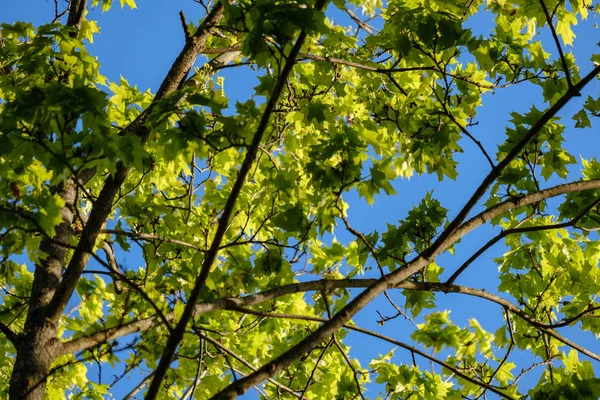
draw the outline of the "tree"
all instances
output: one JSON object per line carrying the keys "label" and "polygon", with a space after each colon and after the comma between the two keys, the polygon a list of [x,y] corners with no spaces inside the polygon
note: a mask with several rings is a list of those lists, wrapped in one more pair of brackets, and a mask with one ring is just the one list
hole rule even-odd
{"label": "tree", "polygon": [[[145,398],[233,398],[255,387],[265,398],[366,398],[369,381],[387,398],[459,399],[485,397],[547,399],[600,397],[600,381],[587,358],[600,362],[600,356],[569,337],[579,330],[599,335],[600,242],[596,233],[600,223],[600,163],[594,158],[577,160],[570,152],[565,130],[573,119],[577,129],[590,129],[600,110],[597,93],[587,94],[600,72],[600,58],[588,44],[592,64],[574,59],[574,24],[589,24],[598,7],[587,2],[546,0],[508,1],[349,1],[335,0],[198,2],[204,17],[195,25],[180,13],[185,44],[156,93],[142,92],[125,79],[111,83],[99,73],[99,62],[85,50],[100,27],[87,17],[87,0],[72,0],[52,23],[36,27],[24,22],[2,25],[0,60],[0,274],[2,301],[0,308],[0,381],[10,383],[1,394],[12,399],[99,398],[111,392],[111,383],[93,380],[86,372],[90,365],[122,368],[116,382],[134,370],[152,371],[126,397],[145,392]],[[464,149],[486,175],[461,208],[450,212],[430,191],[397,223],[390,221],[385,232],[356,230],[348,212],[348,197],[356,193],[375,207],[383,197],[410,190],[414,174],[461,182],[456,156]],[[514,112],[493,156],[484,146],[476,117],[479,108],[494,92],[524,87],[541,95],[535,107]],[[498,330],[490,334],[473,318],[465,328],[453,323],[443,304],[436,304],[436,292],[481,298],[497,306]],[[396,310],[395,316],[418,321],[407,342],[353,324],[352,317],[382,295]],[[500,241],[507,252],[496,258],[498,287],[486,290],[456,284],[479,257]],[[232,105],[219,72],[230,67],[254,69],[260,82],[252,99]],[[413,362],[402,362],[390,353],[359,361],[344,342],[349,331],[407,351]],[[460,267],[437,265],[438,256],[464,248],[475,232],[491,236],[484,246],[473,249]],[[475,18],[491,17],[490,35],[476,35],[468,27]],[[544,370],[536,385],[524,385],[521,377],[538,366]],[[514,365],[516,349],[530,352],[529,364]],[[93,0],[90,5],[110,9],[112,0]],[[348,23],[335,24],[330,16],[346,15]],[[128,255],[142,266],[119,262]],[[134,0],[120,0],[120,4],[135,8]],[[339,242],[332,235],[346,235],[351,239]],[[196,66],[201,54],[210,60]]]}

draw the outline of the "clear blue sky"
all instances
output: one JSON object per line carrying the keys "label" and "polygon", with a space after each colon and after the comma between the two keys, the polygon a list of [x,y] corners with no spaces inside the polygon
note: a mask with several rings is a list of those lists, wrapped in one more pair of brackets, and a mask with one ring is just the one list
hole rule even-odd
{"label": "clear blue sky", "polygon": [[[121,75],[144,91],[149,88],[154,92],[184,43],[178,12],[184,10],[189,21],[201,17],[202,8],[191,0],[138,0],[138,9],[134,10],[114,8],[111,12],[102,14],[98,8],[91,9],[89,18],[97,20],[102,30],[88,50],[100,59],[102,73],[111,80],[118,81]],[[469,141],[462,141],[464,152],[456,157],[460,163],[458,181],[438,182],[436,177],[417,177],[396,182],[397,196],[377,198],[372,208],[354,194],[345,198],[350,202],[349,219],[356,229],[368,233],[374,230],[385,231],[386,223],[396,223],[427,192],[433,190],[435,195],[453,216],[466,201],[472,191],[489,171],[481,166],[486,165],[480,152]],[[483,107],[479,109],[477,118],[479,125],[471,130],[491,154],[495,154],[495,145],[502,141],[505,127],[511,111],[526,112],[533,104],[542,109],[540,89],[514,87],[499,91],[486,97]],[[493,333],[502,323],[501,308],[478,299],[438,294],[438,303],[441,307],[452,310],[451,317],[456,324],[464,326],[469,318],[477,318],[484,328]],[[51,21],[54,15],[54,2],[47,0],[0,0],[0,22],[12,23],[18,20],[28,21],[37,25]],[[407,340],[413,329],[409,322],[399,318],[378,328],[376,309],[388,315],[393,313],[386,301],[380,300],[363,310],[354,320],[361,326],[377,330],[400,340]],[[497,245],[477,261],[457,283],[493,291],[496,287],[497,266],[492,260],[503,253],[502,245]],[[228,96],[232,100],[249,98],[257,81],[249,69],[239,68],[222,71]],[[457,248],[455,256],[442,256],[437,262],[450,273],[491,237],[492,229],[486,228],[467,238]],[[576,157],[582,156],[587,158],[596,156],[600,147],[600,137],[590,131],[575,131],[570,124],[565,135],[571,153]],[[364,368],[373,356],[388,352],[393,346],[351,332],[346,343],[352,346],[351,355],[359,358]],[[598,38],[598,31],[591,28],[591,23],[577,31],[575,54],[582,67],[582,74],[591,68],[589,55]],[[485,16],[481,16],[472,25],[473,30],[486,36],[491,28]],[[591,342],[592,336],[577,334],[568,336],[583,344]],[[578,109],[576,102],[567,106],[561,115],[570,116]],[[337,239],[343,242],[353,239],[339,226]],[[410,354],[397,349],[397,360],[410,361]],[[541,368],[527,377],[531,383],[537,381]],[[404,304],[400,294],[393,296],[399,304]],[[121,387],[115,397],[129,390]],[[133,380],[123,382],[131,388]],[[575,167],[572,176],[579,176]],[[59,0],[59,5],[65,7],[65,2]],[[367,396],[374,396],[376,392],[372,391]],[[597,92],[598,88],[592,86],[591,90]]]}

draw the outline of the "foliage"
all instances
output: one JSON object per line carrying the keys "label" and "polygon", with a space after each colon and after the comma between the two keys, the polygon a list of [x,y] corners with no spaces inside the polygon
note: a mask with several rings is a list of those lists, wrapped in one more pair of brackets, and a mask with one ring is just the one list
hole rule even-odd
{"label": "foliage", "polygon": [[[570,117],[577,129],[593,128],[600,110],[597,90],[584,90],[596,83],[600,54],[588,54],[593,64],[574,59],[575,25],[592,23],[600,6],[577,1],[535,0],[482,0],[298,1],[246,0],[215,2],[197,24],[182,19],[186,44],[156,93],[138,90],[130,76],[113,83],[100,74],[100,62],[86,51],[100,27],[86,16],[85,1],[71,0],[67,15],[41,27],[25,22],[1,25],[0,87],[0,382],[12,382],[0,390],[2,398],[104,398],[118,381],[138,370],[147,373],[148,398],[233,398],[255,386],[263,398],[337,398],[447,399],[480,398],[490,393],[509,399],[591,399],[600,397],[600,382],[588,358],[600,362],[600,356],[559,331],[584,331],[600,337],[599,285],[600,162],[571,155],[568,144]],[[452,209],[428,191],[400,221],[387,221],[386,231],[356,229],[348,212],[352,195],[377,208],[384,197],[403,198],[421,174],[461,183],[458,155],[465,151],[487,176],[462,209]],[[510,119],[493,157],[477,137],[477,112],[495,92],[523,87],[541,96],[528,110],[504,110]],[[416,323],[405,341],[359,327],[351,319],[382,293],[398,314],[380,319],[380,325],[401,316]],[[496,304],[499,325],[485,328],[473,317],[465,327],[453,323],[437,292],[461,294],[469,311],[472,295]],[[501,240],[507,251],[497,259],[497,285],[486,291],[454,284],[484,251]],[[250,100],[234,101],[219,71],[225,67],[252,68],[259,81]],[[440,254],[455,254],[455,245],[474,230],[490,236],[493,227],[498,234],[456,269],[436,259]],[[399,348],[369,360],[358,359],[345,340],[349,331],[383,340]],[[97,380],[88,372],[95,365],[121,371],[112,384]],[[473,34],[473,20],[489,18],[489,35]],[[520,379],[538,366],[545,370],[535,386]],[[93,0],[92,5],[114,13],[112,0]],[[199,54],[211,59],[188,74]],[[120,0],[120,6],[136,7],[134,0]],[[527,359],[516,357],[517,348],[531,355]],[[395,354],[407,350],[411,362]]]}

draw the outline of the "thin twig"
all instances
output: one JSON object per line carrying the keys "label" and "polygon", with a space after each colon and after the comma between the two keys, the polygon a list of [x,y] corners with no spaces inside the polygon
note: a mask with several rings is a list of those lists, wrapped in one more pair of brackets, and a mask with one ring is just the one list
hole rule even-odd
{"label": "thin twig", "polygon": [[160,242],[170,243],[189,248],[201,252],[206,251],[201,247],[197,245],[177,239],[174,239],[159,235],[154,234],[142,233],[127,231],[111,229],[102,229],[101,233],[111,234],[125,236],[134,239],[139,239],[147,241],[156,240]]}
{"label": "thin twig", "polygon": [[304,399],[304,396],[310,385],[312,381],[322,359],[326,353],[329,348],[332,344],[334,340],[333,335],[332,337],[325,346],[324,348],[317,359],[317,360],[309,376],[305,386],[300,396],[301,399]]}
{"label": "thin twig", "polygon": [[[506,395],[499,391],[494,387],[484,382],[463,373],[459,369],[420,350],[413,346],[411,346],[373,331],[356,326],[357,325],[343,324],[344,328],[362,333],[381,339],[410,351],[423,357],[430,361],[447,369],[456,375],[478,386],[484,387],[504,398],[514,400],[512,397]],[[284,314],[263,312],[251,310],[236,310],[240,312],[246,312],[269,318],[276,318],[293,319],[327,323],[329,319],[313,316],[307,316],[291,314]]]}
{"label": "thin twig", "polygon": [[[224,346],[214,339],[207,335],[203,334],[200,336],[205,340],[210,343],[221,351],[227,354],[248,368],[252,371],[256,371],[257,368],[237,354],[231,350]],[[269,378],[268,381],[277,387],[301,399],[301,396],[297,392],[281,383],[273,379]]]}
{"label": "thin twig", "polygon": [[369,34],[371,35],[375,33],[376,29],[363,21],[351,10],[347,7],[343,8],[346,12],[355,23],[361,28]]}
{"label": "thin twig", "polygon": [[549,13],[544,0],[539,0],[541,6],[545,15],[546,19],[549,26],[555,43],[557,48],[563,69],[565,73],[565,77],[567,81],[568,87],[569,89],[573,89],[573,85],[570,73],[564,53],[558,37],[552,20],[552,17]]}

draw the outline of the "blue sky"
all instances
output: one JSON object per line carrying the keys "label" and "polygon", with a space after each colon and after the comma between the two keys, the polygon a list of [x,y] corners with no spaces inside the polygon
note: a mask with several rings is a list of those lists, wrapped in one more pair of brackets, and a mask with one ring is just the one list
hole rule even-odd
{"label": "blue sky", "polygon": [[[99,7],[91,9],[88,18],[97,20],[102,30],[88,50],[100,59],[102,73],[114,82],[122,76],[143,91],[147,89],[155,92],[184,43],[178,12],[183,9],[190,21],[200,17],[202,8],[191,0],[138,0],[138,10],[114,8],[111,12],[101,13]],[[458,182],[447,180],[440,183],[435,176],[413,177],[409,180],[399,180],[394,185],[398,194],[390,197],[379,196],[372,207],[354,193],[344,197],[350,202],[349,218],[354,228],[366,233],[385,230],[386,223],[395,223],[406,215],[407,211],[422,198],[425,193],[431,191],[454,216],[488,172],[482,155],[470,141],[461,141],[465,152],[456,156],[460,163]],[[476,119],[480,124],[471,130],[490,153],[495,154],[495,146],[502,141],[505,127],[512,111],[525,112],[534,104],[542,110],[541,90],[528,88],[512,87],[487,95]],[[502,323],[502,309],[482,300],[449,294],[438,294],[438,305],[452,311],[451,319],[463,327],[470,318],[477,318],[484,328],[493,333]],[[54,2],[46,0],[2,0],[0,4],[0,22],[28,21],[37,25],[51,21],[54,14]],[[364,309],[354,320],[360,326],[377,330],[399,340],[407,340],[413,328],[409,322],[400,318],[377,327],[377,309],[388,315],[394,313],[383,299]],[[581,101],[574,101],[561,112],[568,127],[565,134],[569,149],[576,158],[597,156],[600,145],[600,137],[591,130],[581,131],[573,129],[568,117],[578,110]],[[497,266],[492,260],[503,253],[503,245],[497,245],[478,260],[457,283],[493,291],[497,284]],[[437,263],[451,272],[494,235],[492,229],[485,227],[463,241],[457,248],[455,256],[443,255]],[[257,81],[249,68],[224,69],[226,91],[231,101],[248,99]],[[574,52],[582,68],[582,75],[592,67],[589,56],[595,49],[598,33],[592,21],[576,31],[578,38]],[[347,344],[352,345],[351,355],[360,359],[364,368],[373,356],[386,353],[392,348],[389,344],[349,333]],[[472,22],[473,31],[485,35],[492,28],[484,15]],[[566,335],[583,344],[594,340],[589,334]],[[345,243],[352,239],[339,225],[337,239]],[[410,354],[398,349],[396,360],[410,362]],[[525,378],[532,384],[536,382],[541,368]],[[399,305],[404,304],[401,296],[397,292],[394,297]],[[588,89],[597,93],[599,87],[591,85]],[[577,165],[573,170],[573,176],[578,178]],[[128,390],[121,388],[115,397]],[[65,3],[59,0],[59,4],[64,7]],[[132,386],[131,380],[124,383]]]}

